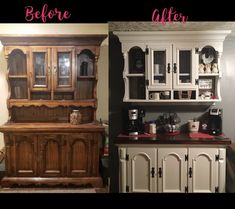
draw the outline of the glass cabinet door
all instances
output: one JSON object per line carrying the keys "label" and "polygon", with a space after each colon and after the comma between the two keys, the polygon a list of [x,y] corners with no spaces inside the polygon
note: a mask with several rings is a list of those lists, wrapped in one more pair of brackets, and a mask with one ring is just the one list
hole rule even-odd
{"label": "glass cabinet door", "polygon": [[27,58],[26,60],[27,54],[27,49],[21,48],[22,49],[18,48],[12,50],[10,54],[8,56],[8,68],[9,72],[8,75],[10,87],[11,94],[10,95],[10,99],[28,99],[28,91],[27,84],[28,80],[27,71]]}
{"label": "glass cabinet door", "polygon": [[172,49],[171,45],[163,45],[165,46],[157,45],[151,45],[150,50],[149,62],[148,65],[149,89],[156,90],[160,90],[171,89],[172,85],[172,73],[171,75],[172,69],[172,61],[171,63],[172,57]]}
{"label": "glass cabinet door", "polygon": [[128,53],[129,65],[129,74],[145,74],[145,53],[140,47],[136,46],[135,46],[131,48]]}
{"label": "glass cabinet door", "polygon": [[72,81],[73,75],[73,68],[74,63],[73,62],[74,50],[71,48],[65,47],[67,48],[61,48],[53,49],[54,62],[53,65],[53,71],[54,77],[53,75],[54,81],[54,89],[57,90],[73,90],[73,79]]}
{"label": "glass cabinet door", "polygon": [[195,59],[195,48],[193,48],[189,46],[184,46],[178,45],[180,46],[174,46],[173,61],[173,68],[174,78],[173,82],[174,88],[192,88],[196,87],[196,82],[195,82],[197,71],[197,69],[195,69],[196,64]]}
{"label": "glass cabinet door", "polygon": [[50,57],[49,50],[47,47],[37,48],[33,47],[31,51],[31,88],[34,90],[49,90],[50,88],[50,66],[49,59],[50,61],[49,55]]}
{"label": "glass cabinet door", "polygon": [[125,68],[124,73],[125,77],[124,78],[125,90],[125,94],[124,98],[127,100],[145,100],[146,98],[146,55],[145,51],[146,47],[145,45],[137,46],[133,45],[127,52],[125,58]]}
{"label": "glass cabinet door", "polygon": [[95,60],[95,51],[88,49],[79,49],[78,47],[76,54],[76,66],[77,80],[76,84],[77,92],[76,98],[79,100],[88,100],[95,99],[96,95],[94,90],[96,83],[96,66],[97,64]]}

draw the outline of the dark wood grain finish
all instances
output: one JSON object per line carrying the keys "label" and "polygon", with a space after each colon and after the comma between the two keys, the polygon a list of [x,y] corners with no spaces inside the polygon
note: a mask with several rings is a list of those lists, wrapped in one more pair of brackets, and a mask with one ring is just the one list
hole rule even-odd
{"label": "dark wood grain finish", "polygon": [[[80,185],[84,185],[89,184],[96,187],[100,187],[102,183],[101,177],[99,175],[99,145],[104,132],[104,128],[95,123],[96,119],[97,99],[96,90],[98,76],[97,75],[97,64],[100,51],[100,45],[107,35],[21,35],[17,36],[3,35],[0,39],[4,47],[4,53],[8,63],[7,79],[9,88],[9,95],[7,101],[7,105],[9,112],[9,122],[4,125],[0,126],[0,131],[4,133],[4,140],[6,148],[6,175],[2,181],[2,186],[10,186],[15,184],[22,185],[28,185],[32,184],[39,185],[67,185],[71,184]],[[69,123],[70,113],[75,109],[79,109],[82,116],[81,125],[72,125]],[[88,75],[81,76],[81,62],[86,61],[87,57],[83,57],[78,63],[79,54],[87,53],[89,57]]]}
{"label": "dark wood grain finish", "polygon": [[102,179],[99,177],[75,177],[71,178],[65,177],[50,177],[45,178],[37,177],[4,177],[1,182],[1,186],[3,187],[16,186],[14,185],[25,186],[29,186],[33,185],[38,186],[68,186],[72,185],[81,186],[87,186],[96,188],[100,188],[103,186]]}
{"label": "dark wood grain finish", "polygon": [[68,175],[71,176],[78,176],[76,177],[83,176],[91,176],[91,163],[92,165],[91,158],[91,153],[95,150],[91,150],[91,140],[94,136],[92,134],[84,133],[80,133],[82,134],[70,135],[72,136],[67,136],[68,144],[68,159],[67,163],[68,167]]}
{"label": "dark wood grain finish", "polygon": [[37,155],[36,157],[37,149],[37,144],[36,137],[25,134],[15,135],[16,134],[12,135],[11,135],[14,141],[15,151],[14,159],[15,163],[13,162],[14,169],[16,172],[16,176],[36,176],[36,161]]}
{"label": "dark wood grain finish", "polygon": [[13,107],[11,110],[12,114],[12,121],[16,122],[16,123],[37,122],[44,122],[65,123],[69,123],[69,116],[73,109],[79,109],[81,113],[82,117],[81,123],[90,123],[95,120],[94,119],[93,115],[94,109],[90,107],[72,107],[74,106],[68,107],[61,107],[61,106],[53,108],[48,108],[44,106],[34,107],[35,106],[32,106],[28,107]]}
{"label": "dark wood grain finish", "polygon": [[163,134],[161,135],[157,135],[157,137],[148,138],[144,138],[122,137],[117,137],[115,141],[115,144],[179,144],[183,145],[188,144],[195,144],[200,145],[198,144],[204,145],[208,144],[213,145],[211,144],[220,145],[229,145],[231,144],[231,140],[228,138],[221,136],[217,136],[211,139],[191,138],[187,135],[189,134],[182,134],[175,136],[167,136]]}
{"label": "dark wood grain finish", "polygon": [[[47,124],[47,128],[41,129],[34,127],[34,131],[27,125],[17,125],[26,131],[23,132],[17,131],[12,132],[8,129],[4,137],[6,148],[6,175],[3,179],[2,186],[10,186],[14,184],[25,185],[34,184],[32,183],[53,185],[62,184],[76,184],[74,185],[90,184],[94,186],[98,185],[101,186],[101,178],[99,174],[99,149],[104,129],[95,125],[81,125],[80,128],[69,125],[65,126],[62,132],[58,131],[53,133],[50,129],[55,130],[55,126],[59,129],[62,127],[57,124]],[[34,182],[37,177],[42,179],[38,182]]]}
{"label": "dark wood grain finish", "polygon": [[32,101],[26,100],[11,100],[8,102],[8,106],[9,108],[14,107],[22,107],[39,106],[45,106],[51,108],[59,106],[69,107],[70,106],[87,107],[96,107],[97,103],[96,105],[97,101],[94,99],[92,100],[88,100],[68,101],[64,100],[50,101],[45,100],[43,101],[39,100],[41,101],[30,100]]}
{"label": "dark wood grain finish", "polygon": [[107,36],[108,35],[85,35],[87,34],[81,35],[59,35],[53,34],[55,35],[34,35],[30,36],[30,35],[25,36],[21,35],[16,36],[14,35],[1,35],[0,38],[1,41],[4,46],[33,46],[37,45],[42,46],[48,45],[57,46],[66,46],[70,45],[75,46],[90,46],[94,45],[95,46],[99,46],[102,42]]}
{"label": "dark wood grain finish", "polygon": [[66,157],[65,156],[63,145],[64,145],[61,135],[38,135],[38,146],[39,170],[39,175],[43,177],[56,176],[63,176],[63,166],[65,162]]}
{"label": "dark wood grain finish", "polygon": [[83,132],[94,133],[98,133],[96,132],[103,133],[105,128],[101,126],[94,123],[85,124],[73,125],[69,123],[8,123],[0,127],[0,131],[4,133],[9,133],[26,132],[41,133],[39,132],[54,133],[64,132],[67,133],[75,132],[79,133]]}

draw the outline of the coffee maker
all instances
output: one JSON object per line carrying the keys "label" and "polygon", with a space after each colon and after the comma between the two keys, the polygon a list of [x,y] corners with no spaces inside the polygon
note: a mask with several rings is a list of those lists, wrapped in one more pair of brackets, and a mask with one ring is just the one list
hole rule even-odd
{"label": "coffee maker", "polygon": [[209,134],[214,135],[221,135],[222,133],[222,109],[217,108],[213,108],[209,110],[209,115],[208,126],[208,130]]}
{"label": "coffee maker", "polygon": [[145,115],[145,111],[142,109],[135,108],[131,109],[128,109],[124,111],[124,130],[125,134],[132,135],[137,135],[142,134],[144,133],[144,129],[143,118]]}

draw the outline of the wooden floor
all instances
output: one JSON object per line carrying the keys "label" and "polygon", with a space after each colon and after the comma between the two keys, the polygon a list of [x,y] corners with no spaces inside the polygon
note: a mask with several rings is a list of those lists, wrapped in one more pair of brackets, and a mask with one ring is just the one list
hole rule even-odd
{"label": "wooden floor", "polygon": [[18,187],[10,188],[2,188],[0,185],[0,193],[109,193],[109,189],[107,187],[99,188],[41,188],[37,187],[33,188],[34,187],[28,188],[16,188]]}
{"label": "wooden floor", "polygon": [[106,193],[108,192],[107,188],[0,188],[0,193]]}

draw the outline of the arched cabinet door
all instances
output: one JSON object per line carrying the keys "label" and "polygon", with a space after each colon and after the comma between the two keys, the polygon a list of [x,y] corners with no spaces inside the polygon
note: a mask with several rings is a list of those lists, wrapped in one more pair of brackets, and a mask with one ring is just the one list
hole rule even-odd
{"label": "arched cabinet door", "polygon": [[61,135],[39,135],[38,138],[38,147],[39,151],[38,152],[39,170],[40,176],[51,177],[59,176],[63,176],[65,172],[64,169],[65,163],[64,158],[65,160],[65,152],[64,148],[65,144],[63,140]]}
{"label": "arched cabinet door", "polygon": [[79,133],[81,134],[76,134],[69,136],[67,136],[68,150],[67,160],[68,174],[70,176],[75,176],[79,177],[86,176],[90,176],[91,174],[91,161],[92,155],[91,146],[92,134],[84,133]]}
{"label": "arched cabinet door", "polygon": [[218,161],[216,161],[216,157],[218,154],[218,149],[216,148],[189,148],[189,159],[188,174],[188,178],[189,192],[193,192],[193,193],[197,192],[201,193],[204,192],[208,193],[209,192],[213,193],[216,192],[216,188],[218,185]]}
{"label": "arched cabinet door", "polygon": [[127,149],[127,153],[129,156],[129,160],[127,164],[127,173],[128,177],[127,180],[127,184],[129,187],[129,192],[136,192],[147,193],[156,192],[156,180],[155,176],[156,174],[155,167],[156,157],[156,153],[155,149],[151,148],[136,148],[132,147],[134,148],[129,148]]}
{"label": "arched cabinet door", "polygon": [[25,176],[29,177],[32,176],[36,176],[37,170],[37,155],[36,157],[37,149],[37,141],[36,136],[34,136],[27,134],[15,134],[11,136],[11,137],[13,141],[13,148],[15,145],[15,150],[14,154],[12,153],[13,158],[11,158],[13,167],[13,173],[9,174],[13,176],[19,176],[17,177]]}
{"label": "arched cabinet door", "polygon": [[7,56],[8,64],[8,81],[9,85],[10,99],[28,99],[28,90],[27,86],[28,80],[28,73],[27,75],[28,69],[28,62],[27,60],[28,52],[27,48],[23,47],[18,47],[13,49],[12,47],[10,50],[8,46],[8,52]]}
{"label": "arched cabinet door", "polygon": [[180,192],[185,192],[185,187],[187,187],[187,161],[185,161],[185,157],[187,154],[187,148],[159,148],[158,151],[158,192],[169,192],[173,193]]}
{"label": "arched cabinet door", "polygon": [[76,98],[79,100],[89,100],[96,99],[96,95],[97,75],[97,68],[98,54],[94,54],[96,53],[95,49],[94,49],[87,47],[88,48],[83,48],[81,49],[77,48],[76,53]]}

